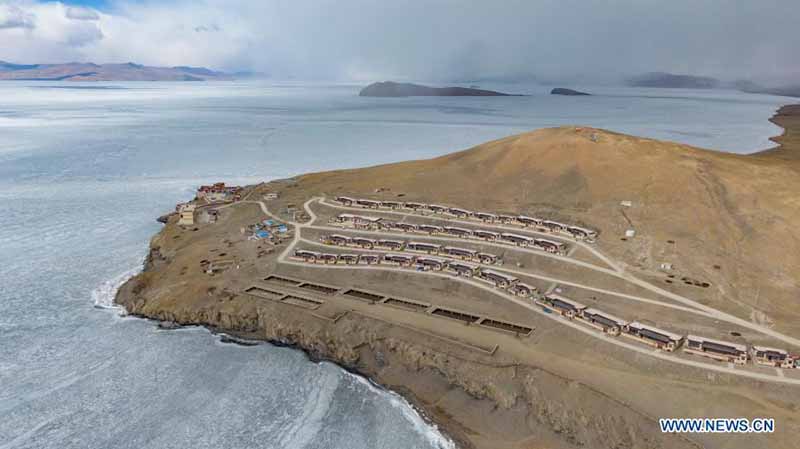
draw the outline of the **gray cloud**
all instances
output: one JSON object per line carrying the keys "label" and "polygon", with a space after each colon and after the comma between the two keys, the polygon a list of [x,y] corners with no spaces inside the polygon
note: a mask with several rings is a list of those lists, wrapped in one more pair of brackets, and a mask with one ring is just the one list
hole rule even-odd
{"label": "gray cloud", "polygon": [[65,35],[65,40],[68,45],[72,47],[81,47],[103,39],[104,35],[101,29],[91,23],[84,23],[85,26],[75,27],[71,28]]}
{"label": "gray cloud", "polygon": [[80,20],[95,21],[100,19],[99,14],[95,11],[91,9],[82,7],[67,7],[65,11],[65,16],[70,19],[76,20]]}
{"label": "gray cloud", "polygon": [[787,80],[800,78],[800,33],[794,32],[800,16],[795,0],[706,0],[702,2],[687,0],[498,0],[494,2],[471,2],[467,0],[425,0],[401,2],[378,2],[370,0],[317,0],[312,4],[303,2],[230,0],[179,0],[178,4],[162,5],[156,11],[148,4],[128,6],[128,17],[173,17],[176,22],[173,27],[193,34],[167,33],[168,24],[160,23],[161,31],[183,47],[191,47],[198,52],[182,50],[188,62],[230,70],[247,69],[300,78],[369,80],[385,78],[440,81],[477,80],[499,78],[584,83],[613,82],[645,72],[662,71],[712,76],[724,79]]}
{"label": "gray cloud", "polygon": [[220,27],[216,24],[213,24],[209,25],[202,25],[194,27],[194,31],[199,33],[206,32],[217,32],[221,31]]}
{"label": "gray cloud", "polygon": [[15,5],[6,5],[0,4],[0,30],[5,29],[13,29],[18,28],[27,29],[31,29],[35,28],[35,16],[32,14]]}
{"label": "gray cloud", "polygon": [[[64,18],[63,7],[56,3],[25,3],[35,15],[20,19],[19,9],[12,18],[0,2],[0,22],[32,27],[36,17],[37,31],[0,46],[0,59],[21,55],[35,62],[64,50],[64,58],[74,58],[77,41],[82,59],[98,62],[129,60],[156,65],[200,65],[229,70],[247,69],[303,79],[461,81],[501,78],[576,83],[614,82],[633,75],[656,71],[712,76],[727,80],[746,78],[773,83],[800,81],[800,34],[796,30],[800,15],[796,0],[657,0],[498,0],[491,2],[467,0],[412,0],[401,2],[366,0],[316,0],[310,3],[279,0],[172,0],[168,2],[114,0],[114,8],[91,22]],[[75,26],[96,23],[95,30]],[[61,22],[54,17],[52,10],[57,10]],[[73,16],[94,17],[83,13]]]}

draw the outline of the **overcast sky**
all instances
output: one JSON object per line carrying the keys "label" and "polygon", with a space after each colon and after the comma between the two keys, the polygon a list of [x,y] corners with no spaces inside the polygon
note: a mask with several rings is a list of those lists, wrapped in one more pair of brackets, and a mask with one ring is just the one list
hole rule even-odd
{"label": "overcast sky", "polygon": [[279,77],[361,81],[382,79],[465,80],[498,77],[531,77],[544,81],[605,82],[644,72],[661,71],[714,76],[728,80],[748,78],[774,83],[793,82],[800,85],[800,7],[797,0],[499,0],[491,1],[465,0],[395,1],[373,0],[80,0],[65,3],[28,0],[0,0],[0,60],[24,63],[81,61],[106,62],[136,62],[151,65],[194,65],[226,70],[264,71]]}

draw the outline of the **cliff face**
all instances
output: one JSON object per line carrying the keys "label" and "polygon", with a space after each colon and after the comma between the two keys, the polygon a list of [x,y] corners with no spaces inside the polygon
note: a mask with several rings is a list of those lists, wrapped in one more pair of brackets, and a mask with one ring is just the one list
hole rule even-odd
{"label": "cliff face", "polygon": [[[382,385],[402,393],[434,421],[442,425],[459,447],[512,448],[529,447],[531,433],[554,448],[694,448],[694,444],[677,437],[660,434],[653,419],[585,385],[554,374],[543,368],[495,358],[479,357],[455,348],[413,339],[389,324],[353,313],[347,314],[334,322],[264,302],[255,307],[238,304],[238,299],[224,298],[214,306],[202,308],[186,307],[168,307],[163,303],[147,299],[153,286],[148,275],[162,263],[168,263],[156,248],[150,254],[146,271],[125,284],[118,293],[117,302],[132,314],[187,325],[203,325],[254,338],[295,346],[305,351],[314,359],[329,360],[373,379]],[[473,420],[482,422],[468,428],[460,424]]]}

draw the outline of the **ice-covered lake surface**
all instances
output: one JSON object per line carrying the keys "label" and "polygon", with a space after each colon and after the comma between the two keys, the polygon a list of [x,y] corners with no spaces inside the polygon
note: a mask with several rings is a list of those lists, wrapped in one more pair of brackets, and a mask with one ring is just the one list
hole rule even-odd
{"label": "ice-covered lake surface", "polygon": [[301,352],[267,345],[244,347],[223,344],[204,329],[159,331],[148,321],[120,317],[116,310],[95,308],[95,303],[108,304],[119,282],[140,268],[150,236],[160,229],[154,218],[192,196],[197,184],[219,181],[250,183],[313,171],[435,156],[530,129],[571,124],[587,125],[732,152],[751,152],[772,146],[767,139],[781,131],[767,120],[788,99],[727,91],[591,88],[594,97],[552,97],[544,87],[487,85],[481,87],[532,94],[522,97],[380,99],[357,97],[358,86],[259,82],[203,83],[96,83],[4,82],[0,84],[0,414],[0,448],[365,448],[434,448],[450,444],[396,396],[380,390],[330,364],[309,362]]}

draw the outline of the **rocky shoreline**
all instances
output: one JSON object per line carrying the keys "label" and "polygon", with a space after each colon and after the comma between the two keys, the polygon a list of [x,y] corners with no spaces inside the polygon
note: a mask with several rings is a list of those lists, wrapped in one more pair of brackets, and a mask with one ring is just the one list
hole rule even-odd
{"label": "rocky shoreline", "polygon": [[[141,308],[141,302],[135,303],[131,301],[137,296],[136,285],[129,280],[118,290],[114,302],[124,310],[127,315],[156,322],[160,330],[174,330],[191,326],[202,326],[212,333],[219,336],[221,342],[248,346],[252,346],[261,342],[279,347],[284,347],[303,352],[311,363],[329,362],[354,375],[361,377],[376,387],[398,395],[404,399],[427,424],[438,431],[447,439],[461,449],[475,448],[466,437],[466,431],[453,423],[445,416],[433,416],[426,407],[425,403],[410,390],[399,385],[389,388],[373,377],[375,373],[358,366],[350,355],[343,357],[327,346],[322,346],[296,336],[299,329],[289,332],[278,332],[270,336],[259,333],[250,322],[243,326],[235,319],[225,319],[217,321],[208,318],[197,320],[174,314],[167,311],[153,312],[144,312]],[[143,264],[142,274],[158,268],[158,264],[167,261],[157,248],[151,248]],[[165,214],[156,220],[167,226],[169,217],[175,214]]]}
{"label": "rocky shoreline", "polygon": [[[652,418],[602,393],[571,379],[564,378],[540,366],[521,364],[512,360],[491,360],[461,351],[440,351],[420,341],[392,337],[391,325],[360,316],[340,319],[335,329],[323,320],[281,310],[279,306],[266,304],[246,313],[229,314],[221,310],[192,310],[184,308],[151,307],[140,293],[142,275],[133,278],[118,291],[116,302],[134,316],[179,324],[204,326],[213,332],[224,332],[241,339],[258,340],[302,350],[312,362],[328,361],[402,396],[430,423],[435,426],[461,449],[492,447],[489,430],[497,426],[504,428],[503,421],[526,422],[541,433],[540,438],[554,447],[635,448],[679,447],[683,448],[698,447],[695,443],[646,431]],[[452,416],[453,409],[437,404],[442,396],[454,395],[459,406],[479,411],[477,417],[470,411],[471,419],[481,418],[482,426],[466,427]],[[148,256],[143,274],[150,272],[168,260],[155,247]],[[586,409],[580,405],[586,402],[594,405]],[[607,416],[608,409],[615,409],[615,414]],[[519,447],[502,444],[494,447]],[[491,412],[494,416],[479,416]]]}
{"label": "rocky shoreline", "polygon": [[198,322],[178,322],[170,320],[163,320],[161,314],[152,315],[134,312],[127,309],[125,299],[119,298],[117,304],[124,308],[128,315],[157,322],[160,329],[171,330],[192,326],[202,326],[212,333],[219,336],[221,342],[253,347],[255,340],[278,347],[284,347],[299,351],[306,355],[309,362],[316,363],[328,362],[333,364],[353,375],[361,377],[376,387],[391,393],[397,394],[405,400],[423,420],[427,424],[439,432],[457,447],[461,449],[469,449],[474,447],[465,436],[465,430],[453,425],[443,416],[433,417],[422,401],[410,390],[399,386],[387,387],[371,376],[369,372],[359,368],[349,357],[345,358],[336,357],[329,349],[315,344],[303,343],[304,339],[295,340],[287,336],[269,338],[256,334],[251,330],[247,330],[228,328],[221,328],[204,321]]}
{"label": "rocky shoreline", "polygon": [[765,150],[758,154],[778,156],[784,159],[795,159],[800,158],[800,155],[794,154],[800,146],[800,104],[793,104],[783,106],[768,120],[781,128],[781,133],[769,139],[777,144],[775,147]]}
{"label": "rocky shoreline", "polygon": [[302,352],[310,363],[332,363],[347,372],[363,379],[374,387],[391,394],[396,394],[403,398],[425,423],[440,433],[444,437],[459,448],[470,448],[474,447],[464,438],[463,431],[454,427],[447,428],[444,424],[433,419],[417,397],[409,390],[399,387],[388,389],[354,365],[344,363],[328,355],[301,345],[285,338],[277,339],[265,339],[248,332],[221,329],[211,325],[157,320],[141,314],[131,313],[126,310],[127,315],[155,322],[160,330],[170,331],[188,327],[199,326],[218,336],[221,343],[232,344],[247,347],[256,346],[260,344],[268,344],[278,347],[287,348]]}

